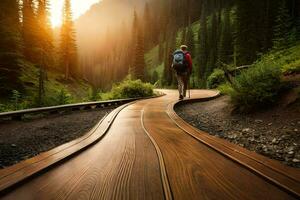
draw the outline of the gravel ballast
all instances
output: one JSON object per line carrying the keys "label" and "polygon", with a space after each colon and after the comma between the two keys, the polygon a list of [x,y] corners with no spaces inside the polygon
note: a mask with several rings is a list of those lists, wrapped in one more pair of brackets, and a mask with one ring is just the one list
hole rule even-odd
{"label": "gravel ballast", "polygon": [[112,111],[112,109],[100,109],[102,110],[83,111],[79,111],[62,114],[50,115],[42,118],[20,121],[12,121],[0,122],[0,168],[2,168],[13,165],[21,161],[35,156],[42,152],[50,150],[58,146],[78,138],[84,135],[90,130],[108,113]]}
{"label": "gravel ballast", "polygon": [[257,112],[250,114],[232,114],[233,107],[228,96],[223,96],[214,100],[203,102],[181,105],[175,108],[176,113],[191,125],[212,135],[228,140],[245,148],[281,162],[292,167],[300,168],[300,106],[296,104],[288,107],[278,107],[264,111]]}

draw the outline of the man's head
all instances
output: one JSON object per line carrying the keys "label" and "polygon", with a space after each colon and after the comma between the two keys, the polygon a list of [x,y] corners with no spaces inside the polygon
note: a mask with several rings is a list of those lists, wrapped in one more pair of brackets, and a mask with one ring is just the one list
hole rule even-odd
{"label": "man's head", "polygon": [[188,47],[185,45],[181,45],[180,48],[182,51],[187,51]]}

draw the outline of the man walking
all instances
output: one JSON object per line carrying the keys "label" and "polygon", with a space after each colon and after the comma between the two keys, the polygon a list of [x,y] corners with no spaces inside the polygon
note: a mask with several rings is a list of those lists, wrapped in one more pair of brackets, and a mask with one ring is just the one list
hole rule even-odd
{"label": "man walking", "polygon": [[186,45],[182,45],[179,50],[176,50],[173,54],[173,62],[172,67],[176,72],[178,84],[179,98],[179,100],[182,100],[185,96],[186,98],[186,92],[189,79],[190,74],[191,76],[192,68],[192,61],[191,54],[187,51],[188,47]]}

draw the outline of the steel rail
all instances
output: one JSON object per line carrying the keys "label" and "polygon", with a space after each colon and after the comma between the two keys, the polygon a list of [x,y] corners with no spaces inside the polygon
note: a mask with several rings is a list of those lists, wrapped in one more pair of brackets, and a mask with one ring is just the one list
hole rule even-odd
{"label": "steel rail", "polygon": [[126,99],[122,99],[106,101],[85,102],[84,103],[70,104],[57,106],[45,107],[28,109],[15,111],[5,112],[0,113],[0,119],[18,119],[20,120],[25,115],[33,114],[50,113],[69,110],[73,111],[76,110],[85,110],[95,108],[103,108],[122,105],[133,101],[144,99],[145,98],[130,98]]}

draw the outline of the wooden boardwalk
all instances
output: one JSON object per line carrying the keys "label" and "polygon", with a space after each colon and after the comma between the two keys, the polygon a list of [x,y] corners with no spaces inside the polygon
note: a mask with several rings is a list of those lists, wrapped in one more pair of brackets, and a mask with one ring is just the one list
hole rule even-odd
{"label": "wooden boardwalk", "polygon": [[[35,158],[4,170],[0,170],[0,189],[6,189],[1,194],[1,199],[104,199],[227,199],[299,199],[300,189],[300,170],[284,166],[277,162],[263,157],[222,140],[208,135],[191,127],[180,119],[174,112],[172,107],[178,96],[176,91],[165,90],[166,96],[158,98],[139,101],[123,107],[108,116],[89,135],[89,142],[82,138],[71,144],[66,148],[61,148],[44,154],[39,158]],[[193,90],[192,96],[198,98],[210,98],[218,94],[214,91],[200,90]],[[78,150],[82,151],[63,160],[64,154],[72,154]],[[48,168],[47,165],[53,164],[57,160],[62,160],[57,164]],[[81,143],[94,143],[87,148]],[[14,184],[25,178],[27,179],[16,185]],[[36,173],[32,178],[28,176]],[[8,188],[11,184],[14,187]]]}

